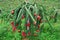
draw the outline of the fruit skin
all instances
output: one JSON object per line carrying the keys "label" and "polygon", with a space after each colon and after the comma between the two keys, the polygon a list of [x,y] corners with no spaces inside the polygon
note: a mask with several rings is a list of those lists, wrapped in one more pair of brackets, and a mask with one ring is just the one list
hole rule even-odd
{"label": "fruit skin", "polygon": [[22,15],[22,19],[24,19],[24,15]]}
{"label": "fruit skin", "polygon": [[32,33],[28,32],[28,36],[32,35],[30,34]]}
{"label": "fruit skin", "polygon": [[[11,22],[12,28],[14,26],[14,22]],[[15,25],[18,26],[18,24]]]}
{"label": "fruit skin", "polygon": [[25,25],[28,27],[30,27],[30,22]]}
{"label": "fruit skin", "polygon": [[36,22],[34,22],[34,25],[36,25]]}
{"label": "fruit skin", "polygon": [[11,13],[14,14],[14,10],[12,10]]}
{"label": "fruit skin", "polygon": [[41,18],[38,14],[37,19],[38,20],[42,19]]}
{"label": "fruit skin", "polygon": [[13,32],[14,31],[16,31],[16,27],[14,26],[14,22],[11,22]]}
{"label": "fruit skin", "polygon": [[34,32],[34,36],[37,36],[36,32],[35,34]]}
{"label": "fruit skin", "polygon": [[23,30],[22,35],[24,37],[26,37],[26,34]]}
{"label": "fruit skin", "polygon": [[40,25],[38,25],[38,28],[40,28]]}
{"label": "fruit skin", "polygon": [[17,31],[20,32],[20,30]]}
{"label": "fruit skin", "polygon": [[40,32],[40,30],[36,30],[36,32]]}
{"label": "fruit skin", "polygon": [[36,16],[36,13],[34,13],[34,16]]}
{"label": "fruit skin", "polygon": [[15,31],[16,31],[16,27],[13,27],[12,30]]}
{"label": "fruit skin", "polygon": [[41,23],[44,21],[40,20],[40,24]]}
{"label": "fruit skin", "polygon": [[15,25],[18,26],[18,24]]}
{"label": "fruit skin", "polygon": [[12,27],[14,27],[14,22],[11,22]]}
{"label": "fruit skin", "polygon": [[11,22],[11,25],[14,25],[14,22]]}

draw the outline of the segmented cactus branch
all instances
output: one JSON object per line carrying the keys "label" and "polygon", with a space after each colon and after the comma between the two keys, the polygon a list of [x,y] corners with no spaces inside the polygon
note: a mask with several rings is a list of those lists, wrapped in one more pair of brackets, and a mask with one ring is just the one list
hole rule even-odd
{"label": "segmented cactus branch", "polygon": [[[53,28],[52,25],[50,23],[46,15],[47,14],[45,8],[43,6],[40,5],[41,7],[39,8],[39,7],[37,7],[36,3],[35,4],[30,4],[30,3],[26,2],[23,3],[23,5],[20,7],[17,8],[17,9],[14,10],[14,11],[12,12],[13,14],[12,15],[14,15],[14,21],[12,22],[12,26],[15,26],[13,27],[13,30],[19,29],[19,31],[21,31],[21,35],[22,37],[26,37],[26,36],[39,36],[39,33],[41,33],[43,29],[45,23],[44,21],[46,19],[47,23],[50,25],[51,28]],[[55,14],[55,16],[58,14]],[[41,26],[42,23],[42,26]],[[14,12],[14,13],[13,12]]]}

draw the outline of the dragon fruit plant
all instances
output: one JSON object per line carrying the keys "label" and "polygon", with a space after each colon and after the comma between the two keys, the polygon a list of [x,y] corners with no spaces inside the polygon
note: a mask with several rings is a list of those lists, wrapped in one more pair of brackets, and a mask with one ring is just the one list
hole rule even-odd
{"label": "dragon fruit plant", "polygon": [[[11,12],[14,17],[13,16],[14,21],[12,22],[11,23],[13,31],[19,30],[17,31],[22,34],[19,36],[23,37],[21,38],[30,37],[32,40],[34,36],[40,36],[40,34],[43,29],[42,29],[44,25],[45,21],[44,20],[45,18],[48,24],[49,24],[51,28],[53,28],[48,19],[46,15],[46,13],[44,7],[40,5],[41,7],[40,8],[35,4],[37,3],[31,4],[27,2],[24,2],[21,6],[14,10],[11,11],[13,12]],[[26,40],[27,40],[27,39],[26,38]]]}

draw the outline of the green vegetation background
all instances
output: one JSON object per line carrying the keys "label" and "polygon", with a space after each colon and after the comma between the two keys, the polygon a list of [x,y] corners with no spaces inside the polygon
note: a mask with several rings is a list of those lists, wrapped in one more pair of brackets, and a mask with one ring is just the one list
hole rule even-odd
{"label": "green vegetation background", "polygon": [[[10,22],[14,19],[11,19],[10,15],[11,17],[11,10],[15,9],[19,6],[25,1],[23,0],[0,0],[0,10],[2,10],[0,14],[0,40],[15,40],[15,38],[18,40],[20,40],[21,37],[17,31],[15,34],[12,32],[12,28]],[[51,21],[51,23],[55,29],[55,33],[54,31],[51,35],[50,31],[47,30],[47,29],[49,25],[46,23],[45,22],[46,26],[44,29],[44,33],[43,31],[41,35],[39,38],[41,38],[41,40],[60,40],[60,0],[30,0],[28,1],[32,3],[36,2],[36,3],[44,6],[46,10],[46,11],[49,15],[50,13],[53,14],[53,13],[50,12],[54,10],[53,8],[55,8],[58,12],[58,18],[57,16],[58,21],[56,23],[52,23]],[[13,17],[13,16],[12,15],[12,17]],[[53,30],[52,29],[52,31],[53,31]]]}

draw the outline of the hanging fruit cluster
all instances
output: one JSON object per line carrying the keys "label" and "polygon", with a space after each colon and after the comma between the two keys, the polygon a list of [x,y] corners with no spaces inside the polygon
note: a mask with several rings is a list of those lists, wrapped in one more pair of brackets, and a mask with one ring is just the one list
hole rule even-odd
{"label": "hanging fruit cluster", "polygon": [[[43,22],[44,18],[45,17],[49,25],[52,27],[50,23],[45,15],[47,15],[43,12],[41,12],[41,9],[36,6],[38,5],[34,4],[36,3],[32,4],[24,2],[22,5],[15,10],[11,10],[13,11],[11,12],[14,17],[13,16],[14,20],[12,23],[11,23],[13,31],[16,31],[18,28],[18,32],[21,32],[21,36],[23,37],[30,36],[37,36],[37,33],[40,33],[41,29],[40,28],[40,24],[43,23],[44,25],[44,20]],[[43,8],[42,10],[44,10]]]}

